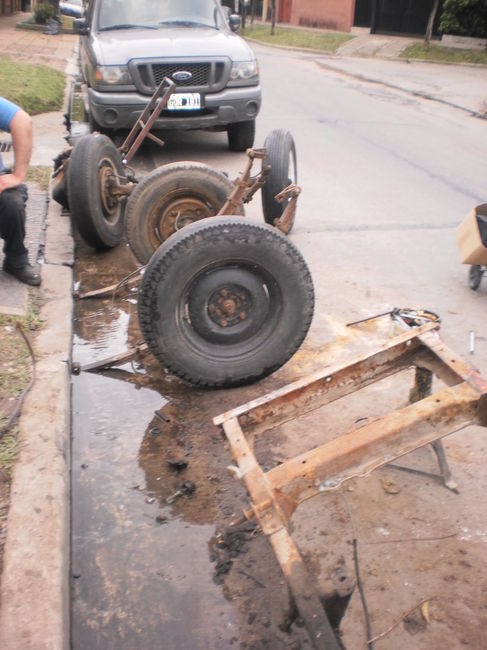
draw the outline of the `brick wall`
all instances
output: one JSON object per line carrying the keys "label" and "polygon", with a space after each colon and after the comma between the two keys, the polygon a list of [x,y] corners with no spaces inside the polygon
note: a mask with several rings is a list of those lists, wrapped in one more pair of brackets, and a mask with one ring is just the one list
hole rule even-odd
{"label": "brick wall", "polygon": [[355,5],[355,0],[293,0],[291,14],[290,24],[330,29],[347,32],[350,31],[353,24]]}

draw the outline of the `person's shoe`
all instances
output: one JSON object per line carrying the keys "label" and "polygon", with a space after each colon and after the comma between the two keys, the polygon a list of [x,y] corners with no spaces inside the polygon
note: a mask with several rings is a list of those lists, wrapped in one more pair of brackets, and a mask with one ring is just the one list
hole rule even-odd
{"label": "person's shoe", "polygon": [[13,276],[20,281],[31,286],[39,286],[41,283],[41,278],[40,273],[36,272],[35,268],[28,263],[23,266],[19,267],[12,267],[5,263],[4,260],[3,267],[3,271]]}

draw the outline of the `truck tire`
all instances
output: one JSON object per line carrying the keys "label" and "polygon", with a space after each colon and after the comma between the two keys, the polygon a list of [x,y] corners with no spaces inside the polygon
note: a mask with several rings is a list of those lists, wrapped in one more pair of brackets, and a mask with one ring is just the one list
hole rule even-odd
{"label": "truck tire", "polygon": [[237,152],[245,151],[249,148],[253,147],[255,136],[255,119],[235,123],[227,125],[227,134],[229,147],[231,151],[239,151]]}
{"label": "truck tire", "polygon": [[114,144],[107,136],[99,134],[87,134],[78,140],[71,154],[68,165],[68,195],[72,221],[87,245],[97,249],[107,249],[116,246],[122,239],[124,227],[124,214],[126,199],[118,200],[110,196],[107,186],[108,177],[114,174],[119,177],[126,177],[120,156]]}
{"label": "truck tire", "polygon": [[266,182],[261,191],[263,214],[265,222],[274,225],[274,220],[281,217],[287,202],[279,203],[273,198],[291,183],[297,183],[297,167],[296,152],[294,140],[289,131],[282,129],[278,129],[270,132],[266,138],[264,144],[267,154],[266,158],[263,160],[263,164],[270,164],[271,168],[270,174]]}
{"label": "truck tire", "polygon": [[314,292],[311,276],[303,257],[291,242],[275,228],[236,217],[221,216],[196,222],[179,231],[160,246],[151,259],[145,271],[139,291],[138,312],[140,329],[150,350],[167,370],[193,384],[209,387],[230,387],[250,383],[268,375],[283,365],[298,349],[309,329],[314,309]]}
{"label": "truck tire", "polygon": [[[157,169],[142,180],[131,194],[127,203],[126,218],[126,236],[132,251],[140,264],[146,264],[155,251],[166,239],[185,226],[201,219],[214,216],[218,213],[233,189],[233,183],[222,173],[202,163],[190,162],[177,162],[165,165]],[[242,203],[236,213],[243,216],[244,211]]]}

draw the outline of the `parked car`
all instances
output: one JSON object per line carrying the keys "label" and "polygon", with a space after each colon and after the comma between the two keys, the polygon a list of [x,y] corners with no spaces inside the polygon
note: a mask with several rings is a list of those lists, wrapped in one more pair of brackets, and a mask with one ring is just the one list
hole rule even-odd
{"label": "parked car", "polygon": [[83,0],[70,0],[66,2],[62,1],[59,4],[59,10],[62,15],[78,18],[82,17],[84,12]]}
{"label": "parked car", "polygon": [[94,130],[113,130],[132,127],[143,111],[155,89],[166,76],[176,83],[175,91],[155,125],[155,129],[200,129],[227,130],[230,150],[243,151],[254,144],[255,120],[261,106],[261,93],[258,64],[252,49],[236,32],[240,26],[240,16],[233,14],[225,15],[220,0],[91,0],[83,18],[75,21],[74,31],[80,35],[80,67],[87,112]]}

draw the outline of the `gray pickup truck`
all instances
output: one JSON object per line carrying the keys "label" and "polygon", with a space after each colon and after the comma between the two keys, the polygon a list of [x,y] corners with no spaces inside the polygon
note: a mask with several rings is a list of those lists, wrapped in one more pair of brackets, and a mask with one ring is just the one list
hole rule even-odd
{"label": "gray pickup truck", "polygon": [[91,0],[83,18],[74,21],[74,32],[80,35],[80,64],[85,104],[93,130],[113,130],[131,128],[143,111],[153,93],[165,76],[177,85],[154,128],[171,130],[192,129],[227,130],[230,150],[243,151],[254,145],[255,120],[261,106],[261,93],[258,64],[254,52],[236,32],[240,25],[240,17],[229,13],[217,0]]}

